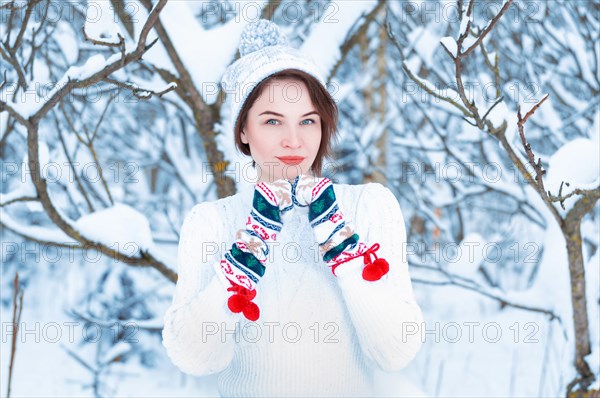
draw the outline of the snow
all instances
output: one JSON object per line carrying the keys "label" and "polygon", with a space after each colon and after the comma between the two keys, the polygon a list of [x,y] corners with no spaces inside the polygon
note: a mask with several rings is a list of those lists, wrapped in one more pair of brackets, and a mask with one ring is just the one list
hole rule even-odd
{"label": "snow", "polygon": [[[224,24],[206,31],[195,18],[190,9],[190,5],[183,1],[170,1],[163,9],[160,14],[160,18],[187,70],[192,76],[195,86],[200,92],[205,102],[212,104],[217,100],[220,89],[219,84],[222,75],[227,66],[232,62],[236,52],[242,30],[250,21],[245,18],[240,22],[234,18]],[[167,56],[157,53],[145,58],[161,66],[166,63],[161,59]]]}
{"label": "snow", "polygon": [[[174,161],[172,166],[176,168],[177,173],[184,182],[186,186],[190,188],[196,197],[204,197],[206,194],[207,184],[212,178],[209,165],[200,162],[199,159],[191,158],[184,161]],[[176,137],[168,136],[165,145],[165,152],[168,154],[169,158],[175,160],[179,158],[184,148],[182,148],[182,141]]]}
{"label": "snow", "polygon": [[146,217],[135,209],[123,203],[116,203],[114,206],[83,216],[74,223],[75,226],[86,238],[96,242],[100,242],[110,248],[117,250],[125,255],[134,257],[139,256],[140,250],[147,250],[153,248],[154,244],[152,239],[152,235],[149,223]]}
{"label": "snow", "polygon": [[[17,96],[16,99],[23,101],[13,103],[13,107],[23,118],[28,118],[40,110],[45,104],[51,98],[71,80],[84,80],[101,70],[121,57],[121,54],[114,54],[106,60],[102,54],[94,54],[88,58],[84,64],[80,66],[71,66],[59,81],[52,85],[52,88],[42,95],[34,91],[34,99],[28,99],[24,96]],[[0,100],[7,101],[7,92],[3,90]]]}
{"label": "snow", "polygon": [[597,90],[598,88],[598,81],[591,69],[591,65],[593,65],[593,61],[586,51],[586,44],[580,34],[576,34],[573,32],[569,31],[564,33],[566,37],[566,42],[572,43],[572,47],[576,58],[578,63],[578,66],[586,82],[591,85]]}
{"label": "snow", "polygon": [[[565,121],[558,113],[555,108],[554,102],[550,100],[546,100],[546,102],[539,107],[536,111],[534,116],[535,120],[535,123],[546,127],[550,129],[562,129]],[[534,105],[530,104],[532,106]]]}
{"label": "snow", "polygon": [[[517,125],[518,119],[515,111],[509,109],[506,102],[504,101],[499,103],[488,113],[487,118],[495,127],[501,126],[503,122],[507,122],[505,134],[508,142],[522,147],[518,133],[518,127]],[[486,107],[481,109],[489,109],[493,104],[492,100],[485,103]]]}
{"label": "snow", "polygon": [[[6,89],[0,92],[0,101],[9,102],[16,112],[20,114],[23,118],[28,118],[40,110],[45,104],[47,100],[51,98],[71,80],[84,80],[103,69],[107,66],[121,59],[122,55],[118,52],[113,54],[106,59],[102,54],[98,53],[92,55],[80,66],[73,65],[69,67],[62,77],[58,82],[51,82],[52,88],[42,95],[37,90],[38,84],[32,87],[28,87],[28,95],[17,96],[15,101],[9,100],[9,93]],[[113,16],[112,11],[106,11],[110,5],[109,2],[101,1],[102,2],[92,3],[90,9],[98,13],[93,15],[86,22],[86,31],[99,40],[108,41],[115,38],[116,33],[120,31],[118,25],[112,22]],[[62,45],[68,60],[72,60],[76,59],[76,43],[66,40]],[[65,32],[63,28],[62,33],[64,37]],[[43,74],[39,76],[43,81]],[[33,92],[34,99],[30,98]],[[62,29],[58,29],[60,33]],[[5,46],[1,42],[0,45]],[[39,81],[36,83],[44,83]]]}
{"label": "snow", "polygon": [[[406,66],[411,72],[418,82],[437,95],[443,98],[447,98],[459,103],[460,103],[460,98],[459,93],[450,86],[435,84],[428,80],[419,76],[415,73],[416,67],[415,63],[420,63],[416,57],[406,62]],[[459,111],[455,106],[444,101],[435,99],[440,103],[437,105],[451,113],[457,114]],[[427,96],[423,90],[419,86],[417,93],[419,95],[418,99],[426,98]],[[412,60],[417,61],[411,63]],[[411,93],[406,93],[410,95]]]}
{"label": "snow", "polygon": [[467,36],[462,43],[461,52],[464,52],[474,45],[477,40],[478,39],[472,36]]}
{"label": "snow", "polygon": [[438,36],[434,34],[433,27],[418,27],[409,34],[408,39],[410,44],[405,52],[408,53],[414,49],[421,58],[427,67],[431,67],[434,65],[433,60],[433,56],[438,48],[437,44],[440,40]]}
{"label": "snow", "polygon": [[106,352],[102,353],[102,356],[99,363],[109,363],[115,361],[116,358],[125,354],[131,350],[131,345],[123,341],[119,341],[119,342],[111,347]]}
{"label": "snow", "polygon": [[[2,213],[2,223],[8,228],[17,233],[25,236],[32,237],[38,240],[46,242],[55,242],[58,244],[71,244],[74,246],[79,244],[74,241],[61,230],[56,227],[50,228],[33,225],[27,225],[28,221],[13,218],[8,212],[4,211]],[[0,198],[0,200],[5,200],[4,198]]]}
{"label": "snow", "polygon": [[[372,0],[367,1],[363,0],[357,1],[345,2],[343,7],[336,8],[335,20],[327,20],[323,19],[313,24],[312,28],[309,35],[305,40],[300,48],[303,53],[312,58],[320,69],[323,76],[328,77],[341,56],[340,47],[350,32],[355,23],[357,23],[361,15],[369,12],[376,6],[377,2]],[[329,14],[323,13],[322,18]]]}
{"label": "snow", "polygon": [[[19,197],[35,197],[37,193],[34,185],[32,179],[31,174],[27,172],[28,168],[27,163],[28,156],[25,155],[21,165],[20,175],[20,185],[13,190],[5,194],[0,193],[0,203],[4,203]],[[16,174],[18,170],[7,166],[3,170],[5,178],[13,174]],[[17,165],[11,165],[15,167]]]}
{"label": "snow", "polygon": [[428,396],[418,385],[415,381],[411,379],[401,371],[388,373],[377,370],[375,373],[375,380],[376,390],[373,397],[390,397],[399,398],[403,397],[418,398],[424,398]]}
{"label": "snow", "polygon": [[338,102],[339,103],[343,102],[350,94],[352,92],[355,90],[355,86],[353,84],[340,82],[335,79],[332,79],[332,82],[335,87],[337,87],[337,91],[335,93],[335,97]]}
{"label": "snow", "polygon": [[440,39],[440,43],[446,48],[453,57],[457,57],[457,43],[454,38],[449,36],[445,36]]}
{"label": "snow", "polygon": [[[425,287],[416,291],[418,301],[426,313],[427,343],[410,369],[415,379],[421,377],[425,392],[430,396],[460,397],[465,396],[556,396],[561,389],[558,373],[567,368],[572,357],[570,346],[573,339],[568,268],[564,266],[566,262],[566,249],[558,226],[553,224],[544,235],[544,250],[536,283],[526,290],[503,292],[492,289],[485,289],[512,302],[551,310],[561,317],[563,324],[549,320],[547,316],[510,307],[500,308],[498,302],[483,297],[472,291],[452,286]],[[477,235],[466,235],[465,240],[478,241]],[[475,254],[471,267],[475,268],[479,260]],[[548,296],[547,291],[555,292]]]}
{"label": "snow", "polygon": [[467,31],[467,27],[468,27],[470,22],[472,25],[473,19],[473,14],[471,14],[468,18],[466,14],[465,13],[462,19],[461,18],[461,23],[459,28],[458,37],[459,37],[468,33]]}
{"label": "snow", "polygon": [[102,54],[95,54],[86,61],[84,65],[80,66],[73,66],[68,69],[66,76],[71,80],[82,80],[96,73],[101,70],[106,66],[107,62]]}
{"label": "snow", "polygon": [[[21,163],[19,185],[15,189],[4,194],[0,193],[0,203],[4,203],[22,197],[37,197],[37,192],[33,182],[34,175],[29,166],[28,161],[28,154],[25,154]],[[49,149],[46,143],[41,139],[38,144],[39,161],[41,178],[45,178],[53,175],[54,167],[49,167],[50,159]],[[41,203],[28,201],[25,204],[30,211],[42,211]],[[7,166],[3,171],[8,176],[19,171]],[[12,166],[17,166],[13,164]]]}
{"label": "snow", "polygon": [[[549,162],[544,180],[545,187],[555,196],[558,196],[560,185],[564,181],[562,196],[566,195],[577,188],[582,189],[594,189],[600,185],[600,158],[598,155],[599,146],[597,141],[586,138],[579,137],[572,140],[561,147],[551,156]],[[574,204],[580,195],[575,195],[564,202],[567,210]],[[565,185],[569,182],[569,186]]]}
{"label": "snow", "polygon": [[482,248],[488,243],[481,235],[475,232],[473,232],[466,235],[457,247],[455,254],[447,256],[448,262],[447,266],[448,272],[456,275],[460,275],[468,278],[475,279],[477,275],[480,265],[484,259]]}
{"label": "snow", "polygon": [[79,44],[76,38],[75,33],[72,27],[67,23],[63,21],[59,21],[56,26],[55,39],[65,57],[68,64],[73,64],[78,61],[79,51]]}
{"label": "snow", "polygon": [[[461,256],[440,266],[466,284],[476,282],[485,291],[508,301],[554,311],[563,321],[550,321],[547,316],[506,306],[470,290],[448,285],[412,284],[427,321],[426,344],[408,368],[389,374],[376,371],[377,385],[393,396],[563,396],[566,383],[573,377],[574,336],[566,246],[559,227],[532,187],[515,183],[513,170],[502,168],[502,178],[494,182],[478,177],[477,183],[469,185],[464,178],[455,184],[423,184],[415,193],[399,189],[408,230],[416,206],[430,226],[437,226],[444,232],[457,230],[455,215],[440,217],[433,210],[436,207],[452,209],[456,202],[489,189],[508,196],[528,208],[523,211],[537,222],[507,214],[509,222],[492,212],[484,219],[462,214],[465,230],[459,246],[452,242],[446,247],[451,258],[451,243]],[[93,366],[142,350],[128,360],[115,360],[100,376],[109,388],[100,393],[108,396],[217,396],[215,376],[197,378],[184,375],[168,361],[158,333],[143,331],[162,328],[162,316],[175,287],[153,268],[135,268],[79,249],[66,248],[58,262],[49,255],[56,249],[14,237],[11,231],[42,241],[79,245],[48,221],[39,202],[16,203],[2,209],[2,317],[10,320],[12,309],[7,301],[12,277],[17,269],[25,288],[22,339],[18,345],[13,376],[13,396],[96,396],[91,386],[94,375],[67,353],[67,349]],[[543,177],[546,188],[556,195],[563,180],[563,196],[575,188],[594,189],[600,184],[600,112],[597,100],[568,83],[574,77],[588,84],[590,89],[598,89],[593,67],[599,59],[598,43],[587,44],[577,30],[577,21],[553,32],[571,51],[561,53],[556,65],[545,64],[548,53],[535,53],[538,64],[523,61],[530,80],[552,94],[526,125],[526,134],[530,139],[548,138],[547,146],[533,147],[536,157],[541,155],[548,173]],[[137,256],[142,248],[174,270],[177,262],[177,236],[160,216],[164,195],[183,211],[189,201],[172,192],[155,193],[149,189],[150,178],[142,174],[135,188],[111,185],[115,204],[74,221],[62,210],[87,207],[71,180],[72,171],[64,165],[53,124],[41,122],[38,158],[60,215],[83,235],[128,255]],[[196,20],[200,2],[169,1],[160,17],[195,85],[209,105],[217,100],[216,86],[225,67],[234,59],[241,30],[251,21],[246,18],[233,18],[227,23],[207,30]],[[187,127],[189,158],[186,157],[177,112],[187,112],[167,104],[167,117],[156,121],[152,132],[166,138],[136,143],[138,150],[153,153],[157,145],[197,202],[214,194],[214,181],[203,164],[198,133]],[[82,343],[83,322],[74,325],[75,341],[69,341],[70,309],[103,311],[122,304],[122,275],[128,274],[135,282],[135,295],[127,301],[148,303],[150,313],[136,321],[138,342]],[[449,157],[437,136],[429,136],[429,125],[412,133],[409,117],[397,110],[414,105],[404,100],[397,108],[387,110],[384,121],[365,119],[357,129],[360,144],[369,149],[360,153],[355,164],[366,168],[368,158],[378,154],[372,144],[390,126],[397,133],[387,141],[408,148],[403,162],[421,156],[432,164],[447,165]],[[322,21],[310,25],[302,49],[317,61],[326,76],[340,59],[339,45],[351,32],[360,15],[373,9],[375,1],[346,2],[334,15],[335,24]],[[598,207],[581,222],[591,353],[585,358],[598,378],[600,376],[600,251],[597,250],[600,231]],[[69,79],[83,79],[121,58],[81,40],[81,30],[74,30],[67,20],[58,22],[52,36],[64,57],[59,59],[66,72],[59,76],[58,87]],[[441,132],[458,151],[452,155],[466,163],[473,162],[469,147],[479,146],[487,161],[504,167],[508,161],[496,141],[459,119],[460,129],[439,114],[461,119],[453,107],[443,102],[426,109],[433,121],[445,127]],[[422,67],[445,71],[435,62],[435,52],[443,45],[456,55],[456,36],[439,37],[449,32],[465,33],[467,18],[450,27],[437,23],[409,28],[407,49],[414,50],[406,63],[415,75]],[[30,174],[27,174],[26,132],[19,127],[6,143],[7,152],[22,169],[13,171],[3,162],[0,204],[23,196],[36,196]],[[516,103],[528,109],[539,92],[532,93],[518,74],[501,88],[506,100],[510,95],[514,100],[496,105],[487,118],[496,126],[507,121],[507,138],[523,162],[527,161],[516,129]],[[521,248],[530,243],[537,245],[538,269],[530,280],[501,268],[520,264],[486,264],[481,247],[496,240],[514,240]],[[219,148],[231,163],[229,169],[240,191],[249,188],[256,180],[249,157],[240,155],[232,145],[232,127],[225,118],[214,125]],[[44,85],[52,79],[44,60],[36,57],[32,81],[28,82],[26,102],[18,97],[13,105],[25,118],[38,111],[55,91],[34,96],[35,84]],[[115,41],[122,28],[113,22],[109,2],[96,2],[103,10],[103,20],[86,23],[86,32],[99,40]],[[350,80],[340,73],[335,99],[352,105],[371,82],[372,73]],[[142,88],[161,91],[173,85],[154,74],[142,78],[122,69],[112,76]],[[418,255],[409,256],[412,279],[445,284],[444,274],[431,268],[420,267]],[[160,41],[144,55],[144,61],[178,75]],[[94,161],[72,134],[63,135],[74,161],[84,165]],[[0,350],[0,375],[8,374],[10,335],[5,328]],[[458,99],[458,92],[439,88],[431,74],[419,81],[440,95]],[[499,280],[506,285],[492,288],[484,278],[482,269],[505,274]],[[493,101],[476,91],[468,94],[480,108],[488,110]],[[144,7],[136,8],[135,37],[137,38],[147,15]],[[488,235],[483,231],[505,221],[509,236]],[[522,33],[523,45],[529,53],[540,50],[530,38]],[[476,71],[473,76],[482,84],[489,83],[488,70]],[[0,113],[0,137],[6,133],[7,112]],[[89,303],[101,285],[106,301]],[[410,3],[424,14],[431,3],[424,1]],[[57,324],[62,338],[57,343],[49,340]],[[135,194],[140,199],[140,208],[124,203]],[[476,322],[474,340],[469,340],[468,322]],[[397,87],[390,87],[390,100],[404,94]],[[455,342],[451,332],[458,325],[462,336]],[[503,333],[498,341],[491,341],[497,326]],[[499,53],[502,69],[512,62]],[[476,175],[482,175],[484,163],[473,168]],[[113,337],[111,329],[102,329],[106,340]],[[579,195],[564,202],[568,210]],[[125,35],[128,50],[136,44]],[[95,109],[102,109],[103,102],[87,105]],[[451,0],[441,1],[443,7],[456,4]],[[0,94],[3,100],[11,97],[5,89]],[[462,45],[465,50],[474,41],[470,38]],[[64,193],[53,182],[66,185]],[[158,35],[150,33],[148,43]],[[574,111],[564,117],[565,109]],[[491,63],[496,52],[489,53]],[[172,94],[172,101],[182,103]]]}
{"label": "snow", "polygon": [[589,130],[589,135],[590,139],[594,142],[594,145],[600,145],[600,108],[597,108],[595,113],[594,116],[594,120],[592,125],[590,129]]}
{"label": "snow", "polygon": [[27,184],[20,187],[14,190],[7,193],[0,193],[0,204],[4,204],[10,201],[23,197],[34,197],[36,192],[34,186]]}
{"label": "snow", "polygon": [[113,8],[110,2],[106,1],[91,1],[87,3],[86,12],[86,21],[84,25],[84,29],[88,37],[101,42],[117,44],[120,42],[119,35],[124,38],[125,36],[118,23],[115,22],[117,19]]}
{"label": "snow", "polygon": [[[561,98],[562,102],[568,103],[572,108],[579,109],[585,109],[589,103],[579,97],[578,93],[570,89],[565,88],[560,79],[558,79],[556,74],[553,74],[549,80],[548,87],[550,87],[556,91],[555,96]],[[571,57],[560,57],[557,71],[567,74],[573,74],[577,73],[577,68]]]}
{"label": "snow", "polygon": [[[462,52],[471,46],[475,41],[473,37],[468,35],[467,28],[470,21],[472,27],[473,17],[472,13],[468,18],[465,13],[461,21],[457,37],[465,36],[462,42],[461,51]],[[444,36],[439,41],[448,51],[453,57],[456,57],[458,53],[458,45],[457,40],[450,36]]]}

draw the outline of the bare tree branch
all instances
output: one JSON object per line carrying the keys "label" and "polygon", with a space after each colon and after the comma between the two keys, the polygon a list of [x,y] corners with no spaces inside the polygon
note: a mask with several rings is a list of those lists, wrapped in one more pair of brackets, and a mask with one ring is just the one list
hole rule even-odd
{"label": "bare tree branch", "polygon": [[[511,146],[506,136],[507,124],[506,120],[498,126],[487,119],[490,109],[482,116],[474,100],[467,97],[463,80],[464,71],[462,61],[478,47],[482,48],[486,64],[499,83],[498,55],[493,66],[483,45],[483,38],[488,35],[513,1],[508,0],[484,30],[475,34],[471,28],[471,15],[475,2],[470,0],[465,15],[461,15],[461,19],[469,18],[465,28],[459,35],[457,42],[457,53],[455,57],[451,57],[454,64],[454,72],[460,100],[473,120],[468,122],[498,139],[509,158],[527,182],[538,194],[560,227],[565,240],[569,263],[570,282],[573,313],[573,321],[575,328],[575,366],[578,374],[569,385],[567,393],[571,392],[578,385],[584,392],[595,379],[585,358],[590,352],[590,341],[586,297],[585,277],[582,250],[581,221],[594,207],[600,198],[600,187],[592,190],[575,190],[568,195],[562,196],[562,185],[557,198],[545,191],[542,177],[545,173],[540,159],[536,160],[530,144],[526,140],[524,126],[527,121],[548,97],[544,96],[525,116],[521,115],[520,106],[517,111],[518,121],[517,125],[528,163],[535,171],[535,177],[528,171],[524,162]],[[564,218],[553,203],[559,201],[564,210],[564,200],[576,194],[581,196]],[[462,51],[463,44],[469,35],[475,35],[476,39],[467,50]],[[410,78],[422,87],[418,77],[408,73]],[[578,58],[575,63],[579,68],[579,73],[583,76],[582,67]],[[440,96],[431,90],[424,90],[437,98]],[[559,43],[563,50],[572,51],[572,49]],[[561,41],[555,38],[551,35],[557,43]],[[462,13],[461,1],[459,7]]]}
{"label": "bare tree branch", "polygon": [[147,37],[150,31],[157,22],[159,13],[166,4],[167,0],[159,0],[157,4],[152,8],[139,36],[138,43],[134,51],[126,54],[118,61],[115,61],[107,65],[100,71],[88,77],[81,80],[76,79],[74,80],[68,79],[68,82],[57,90],[52,95],[37,112],[29,118],[31,123],[36,124],[45,116],[47,112],[51,109],[66,95],[75,89],[89,86],[102,80],[111,74],[132,62],[139,60],[156,42],[158,38],[146,46]]}
{"label": "bare tree branch", "polygon": [[11,199],[5,202],[0,202],[0,207],[4,207],[18,202],[22,202],[39,201],[39,198],[35,197],[23,196],[24,197],[19,197]]}
{"label": "bare tree branch", "polygon": [[[183,61],[175,48],[174,44],[163,24],[158,19],[155,28],[168,55],[179,75],[179,79],[175,80],[178,86],[176,91],[180,97],[189,107],[192,111],[197,131],[201,138],[207,158],[210,167],[217,187],[217,192],[219,197],[225,197],[234,194],[236,189],[234,180],[217,169],[219,165],[223,165],[225,169],[229,163],[225,158],[225,154],[219,149],[215,139],[214,122],[218,116],[219,108],[218,102],[211,106],[207,105],[204,101]],[[152,5],[151,0],[141,0],[142,4],[149,9]],[[167,80],[163,75],[164,81],[173,81],[174,79]]]}
{"label": "bare tree branch", "polygon": [[357,20],[357,24],[360,20],[361,26],[355,30],[353,34],[345,39],[340,49],[341,55],[326,80],[329,81],[335,76],[339,68],[352,48],[358,43],[360,37],[365,35],[372,21],[374,21],[376,17],[384,8],[387,3],[383,0],[378,0],[377,5],[367,14]]}
{"label": "bare tree branch", "polygon": [[[493,28],[500,19],[512,4],[513,0],[507,0],[503,6],[496,16],[492,19],[477,39],[466,51],[462,52],[462,45],[464,40],[467,36],[470,28],[471,22],[469,19],[467,27],[463,35],[461,35],[457,41],[457,58],[463,58],[469,55],[482,41]],[[470,0],[469,9],[467,15],[470,16],[472,11],[474,0]]]}
{"label": "bare tree branch", "polygon": [[111,42],[100,40],[98,40],[88,36],[84,26],[83,28],[82,26],[82,33],[84,37],[85,40],[91,42],[92,44],[102,46],[119,48],[122,52],[124,51],[125,41],[123,36],[119,33],[117,34],[119,41],[120,42]]}
{"label": "bare tree branch", "polygon": [[21,326],[21,318],[23,306],[23,299],[24,291],[19,282],[19,276],[17,272],[13,281],[13,318],[12,322],[13,330],[11,342],[10,358],[8,374],[7,391],[7,398],[9,398],[11,393],[11,387],[13,368],[17,344],[19,327]]}
{"label": "bare tree branch", "polygon": [[[160,261],[151,256],[147,251],[141,250],[138,257],[125,256],[117,250],[110,248],[99,242],[94,242],[83,236],[63,214],[54,205],[49,195],[46,179],[42,177],[39,165],[39,152],[38,125],[41,118],[49,111],[68,93],[77,87],[84,87],[95,82],[99,81],[120,68],[120,62],[116,61],[97,73],[83,80],[70,80],[65,86],[61,88],[31,117],[27,120],[22,120],[27,129],[28,157],[29,167],[32,172],[33,181],[44,209],[52,221],[64,232],[69,236],[86,246],[94,247],[99,251],[104,254],[133,266],[152,266],[172,281],[176,281],[176,273]],[[150,12],[140,35],[137,48],[134,52],[127,54],[123,62],[125,64],[132,62],[142,56],[150,47],[145,45],[147,36],[153,25],[158,19],[158,14],[166,4],[166,0],[160,0]],[[10,108],[6,103],[0,103],[0,108]]]}
{"label": "bare tree branch", "polygon": [[[95,209],[87,193],[75,168],[75,166],[67,147],[63,135],[61,127],[57,116],[55,119],[56,130],[58,134],[64,153],[74,177],[75,182],[79,191],[82,195],[88,206],[88,211],[92,212],[96,210]],[[74,133],[76,134],[75,129],[62,104],[60,104],[60,108],[63,112],[67,123]],[[53,111],[56,113],[56,110]]]}
{"label": "bare tree branch", "polygon": [[177,88],[177,83],[173,82],[166,86],[166,88],[160,91],[158,91],[138,87],[135,83],[121,82],[115,79],[109,78],[105,78],[104,81],[115,85],[122,88],[132,91],[133,95],[137,98],[144,100],[148,100],[155,96],[161,97]]}
{"label": "bare tree branch", "polygon": [[419,77],[415,76],[405,63],[405,59],[400,45],[393,32],[391,25],[388,20],[386,23],[386,30],[391,41],[394,45],[398,52],[400,56],[402,64],[402,69],[412,81],[416,83],[419,87],[432,96],[450,104],[457,108],[466,117],[473,117],[469,110],[464,107],[457,102],[452,99],[448,97],[443,96],[439,94],[423,83]]}
{"label": "bare tree branch", "polygon": [[541,159],[535,162],[535,157],[531,148],[531,146],[526,140],[524,132],[524,125],[528,120],[549,96],[547,93],[523,118],[521,114],[520,104],[517,109],[518,123],[518,129],[522,144],[528,157],[529,164],[532,166],[536,173],[535,177],[536,189],[545,201],[547,201],[547,196],[544,187],[543,179],[542,178],[546,171],[542,168]]}
{"label": "bare tree branch", "polygon": [[[447,281],[434,281],[416,278],[412,278],[411,280],[416,283],[440,286],[454,286],[473,291],[481,295],[499,302],[502,308],[507,307],[543,314],[548,316],[550,321],[551,320],[557,319],[562,326],[562,321],[560,317],[551,310],[542,308],[534,307],[519,303],[514,302],[509,299],[487,291],[473,282],[470,284],[464,283],[451,279]],[[413,265],[413,267],[420,267],[417,265]]]}

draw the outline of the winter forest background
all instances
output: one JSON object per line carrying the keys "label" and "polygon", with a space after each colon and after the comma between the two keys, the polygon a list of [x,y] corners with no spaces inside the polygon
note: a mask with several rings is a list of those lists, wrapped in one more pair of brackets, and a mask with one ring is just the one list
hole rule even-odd
{"label": "winter forest background", "polygon": [[415,294],[427,322],[426,342],[413,363],[398,373],[377,375],[392,396],[565,396],[571,391],[598,390],[600,374],[599,179],[600,2],[596,1],[262,1],[1,1],[0,17],[1,300],[1,394],[15,396],[216,396],[214,377],[197,378],[183,374],[170,363],[161,344],[162,317],[172,298],[176,276],[178,233],[184,217],[194,204],[234,194],[242,184],[253,182],[251,160],[237,153],[218,82],[226,66],[236,58],[239,35],[246,24],[262,17],[277,21],[294,45],[313,57],[326,74],[341,112],[336,157],[326,162],[325,175],[339,183],[381,182],[396,194],[405,217],[408,239],[406,247]]}

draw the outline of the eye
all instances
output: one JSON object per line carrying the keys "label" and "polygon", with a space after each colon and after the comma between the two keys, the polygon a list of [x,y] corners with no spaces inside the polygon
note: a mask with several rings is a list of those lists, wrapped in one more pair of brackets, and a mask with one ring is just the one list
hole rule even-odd
{"label": "eye", "polygon": [[271,124],[275,125],[274,123],[270,123],[271,121],[278,122],[278,120],[274,119],[269,119],[264,123],[267,124]]}
{"label": "eye", "polygon": [[[316,122],[312,119],[306,119],[302,121],[302,124],[306,125],[313,124]],[[310,123],[303,123],[308,121],[308,122],[312,122]]]}

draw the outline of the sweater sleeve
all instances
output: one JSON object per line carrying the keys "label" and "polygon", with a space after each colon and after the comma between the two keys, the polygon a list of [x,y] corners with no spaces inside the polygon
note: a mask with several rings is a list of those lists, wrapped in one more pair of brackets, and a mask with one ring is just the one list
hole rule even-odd
{"label": "sweater sleeve", "polygon": [[414,358],[422,345],[421,331],[424,326],[422,313],[420,307],[414,299],[406,255],[406,234],[404,222],[398,201],[389,189],[378,183],[365,184],[357,204],[356,218],[354,228],[368,248],[375,243],[379,243],[380,247],[376,252],[377,257],[387,259],[390,271],[379,280],[371,282],[363,280],[362,271],[364,264],[362,256],[341,265],[336,271],[338,283],[344,297],[348,311],[356,330],[363,353],[381,369],[388,372],[399,370],[407,366]]}
{"label": "sweater sleeve", "polygon": [[219,278],[216,272],[220,263],[222,226],[214,203],[204,202],[194,206],[185,218],[181,229],[178,250],[178,278],[173,299],[164,316],[164,327],[162,331],[162,343],[170,359],[182,372],[197,376],[201,376],[219,372],[227,367],[233,358],[234,346],[232,334],[239,315],[228,310],[226,304],[230,294],[226,289],[229,285],[225,277]]}

